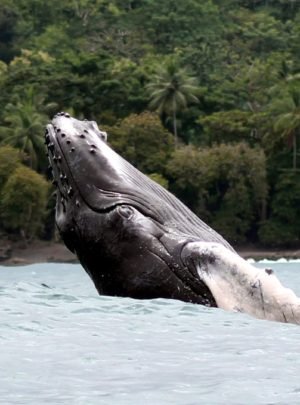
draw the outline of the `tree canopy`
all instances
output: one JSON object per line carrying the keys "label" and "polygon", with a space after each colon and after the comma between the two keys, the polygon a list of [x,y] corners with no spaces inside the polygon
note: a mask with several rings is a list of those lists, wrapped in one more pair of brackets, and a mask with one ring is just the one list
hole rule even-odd
{"label": "tree canopy", "polygon": [[0,149],[12,157],[0,160],[0,187],[5,186],[20,163],[45,176],[48,171],[42,143],[44,126],[55,111],[66,110],[81,118],[93,119],[108,130],[110,141],[116,149],[142,171],[166,185],[212,225],[234,242],[262,242],[266,244],[300,244],[300,233],[296,221],[298,206],[300,135],[299,113],[300,85],[300,2],[271,0],[187,0],[183,2],[168,0],[84,0],[44,2],[40,0],[2,0],[0,14]]}

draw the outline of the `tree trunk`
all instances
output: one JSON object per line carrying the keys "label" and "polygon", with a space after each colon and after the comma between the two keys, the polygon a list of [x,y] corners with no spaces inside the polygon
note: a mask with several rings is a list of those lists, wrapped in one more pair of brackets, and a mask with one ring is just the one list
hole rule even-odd
{"label": "tree trunk", "polygon": [[175,107],[173,105],[173,124],[174,138],[175,150],[177,147],[178,141],[177,128],[176,111]]}

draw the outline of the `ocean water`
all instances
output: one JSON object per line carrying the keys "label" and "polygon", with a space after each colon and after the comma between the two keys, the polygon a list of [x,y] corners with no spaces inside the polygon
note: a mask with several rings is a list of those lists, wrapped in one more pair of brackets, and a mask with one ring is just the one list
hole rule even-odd
{"label": "ocean water", "polygon": [[[140,300],[98,296],[90,280],[79,265],[63,264],[39,264],[23,267],[0,267],[0,404],[83,404],[146,405],[182,404],[186,405],[217,404],[300,404],[300,326],[254,319],[244,314],[227,312],[171,300]],[[268,262],[266,267],[272,267],[285,285],[292,287],[300,296],[300,262],[287,262],[283,260],[275,263]],[[257,266],[266,266],[265,262]]]}

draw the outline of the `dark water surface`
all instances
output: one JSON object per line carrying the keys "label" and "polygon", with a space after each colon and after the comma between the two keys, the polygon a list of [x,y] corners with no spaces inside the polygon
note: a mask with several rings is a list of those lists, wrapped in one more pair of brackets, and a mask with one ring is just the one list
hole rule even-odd
{"label": "dark water surface", "polygon": [[[16,404],[115,404],[152,404],[300,404],[300,326],[283,324],[253,319],[246,315],[163,299],[146,301],[98,296],[91,282],[79,265],[59,264],[40,264],[24,267],[0,267],[0,404]],[[283,283],[291,287],[300,295],[300,262],[277,262],[266,264],[274,269]]]}

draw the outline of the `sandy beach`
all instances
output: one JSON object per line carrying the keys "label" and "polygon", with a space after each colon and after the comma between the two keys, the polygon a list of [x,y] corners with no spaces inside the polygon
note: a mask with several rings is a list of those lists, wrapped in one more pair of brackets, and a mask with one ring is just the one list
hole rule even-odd
{"label": "sandy beach", "polygon": [[36,263],[54,262],[75,263],[78,261],[75,255],[67,249],[63,243],[37,240],[30,243],[4,241],[0,241],[0,265],[12,266],[21,265],[26,265]]}
{"label": "sandy beach", "polygon": [[[67,249],[63,243],[37,240],[30,243],[18,242],[5,241],[0,241],[0,265],[11,266],[50,262],[76,263],[78,261],[75,255]],[[300,249],[295,249],[291,250],[287,249],[264,249],[249,247],[245,247],[243,248],[237,248],[238,253],[243,257],[247,259],[252,258],[255,260],[268,259],[273,260],[277,260],[281,258],[292,259],[300,259]]]}

